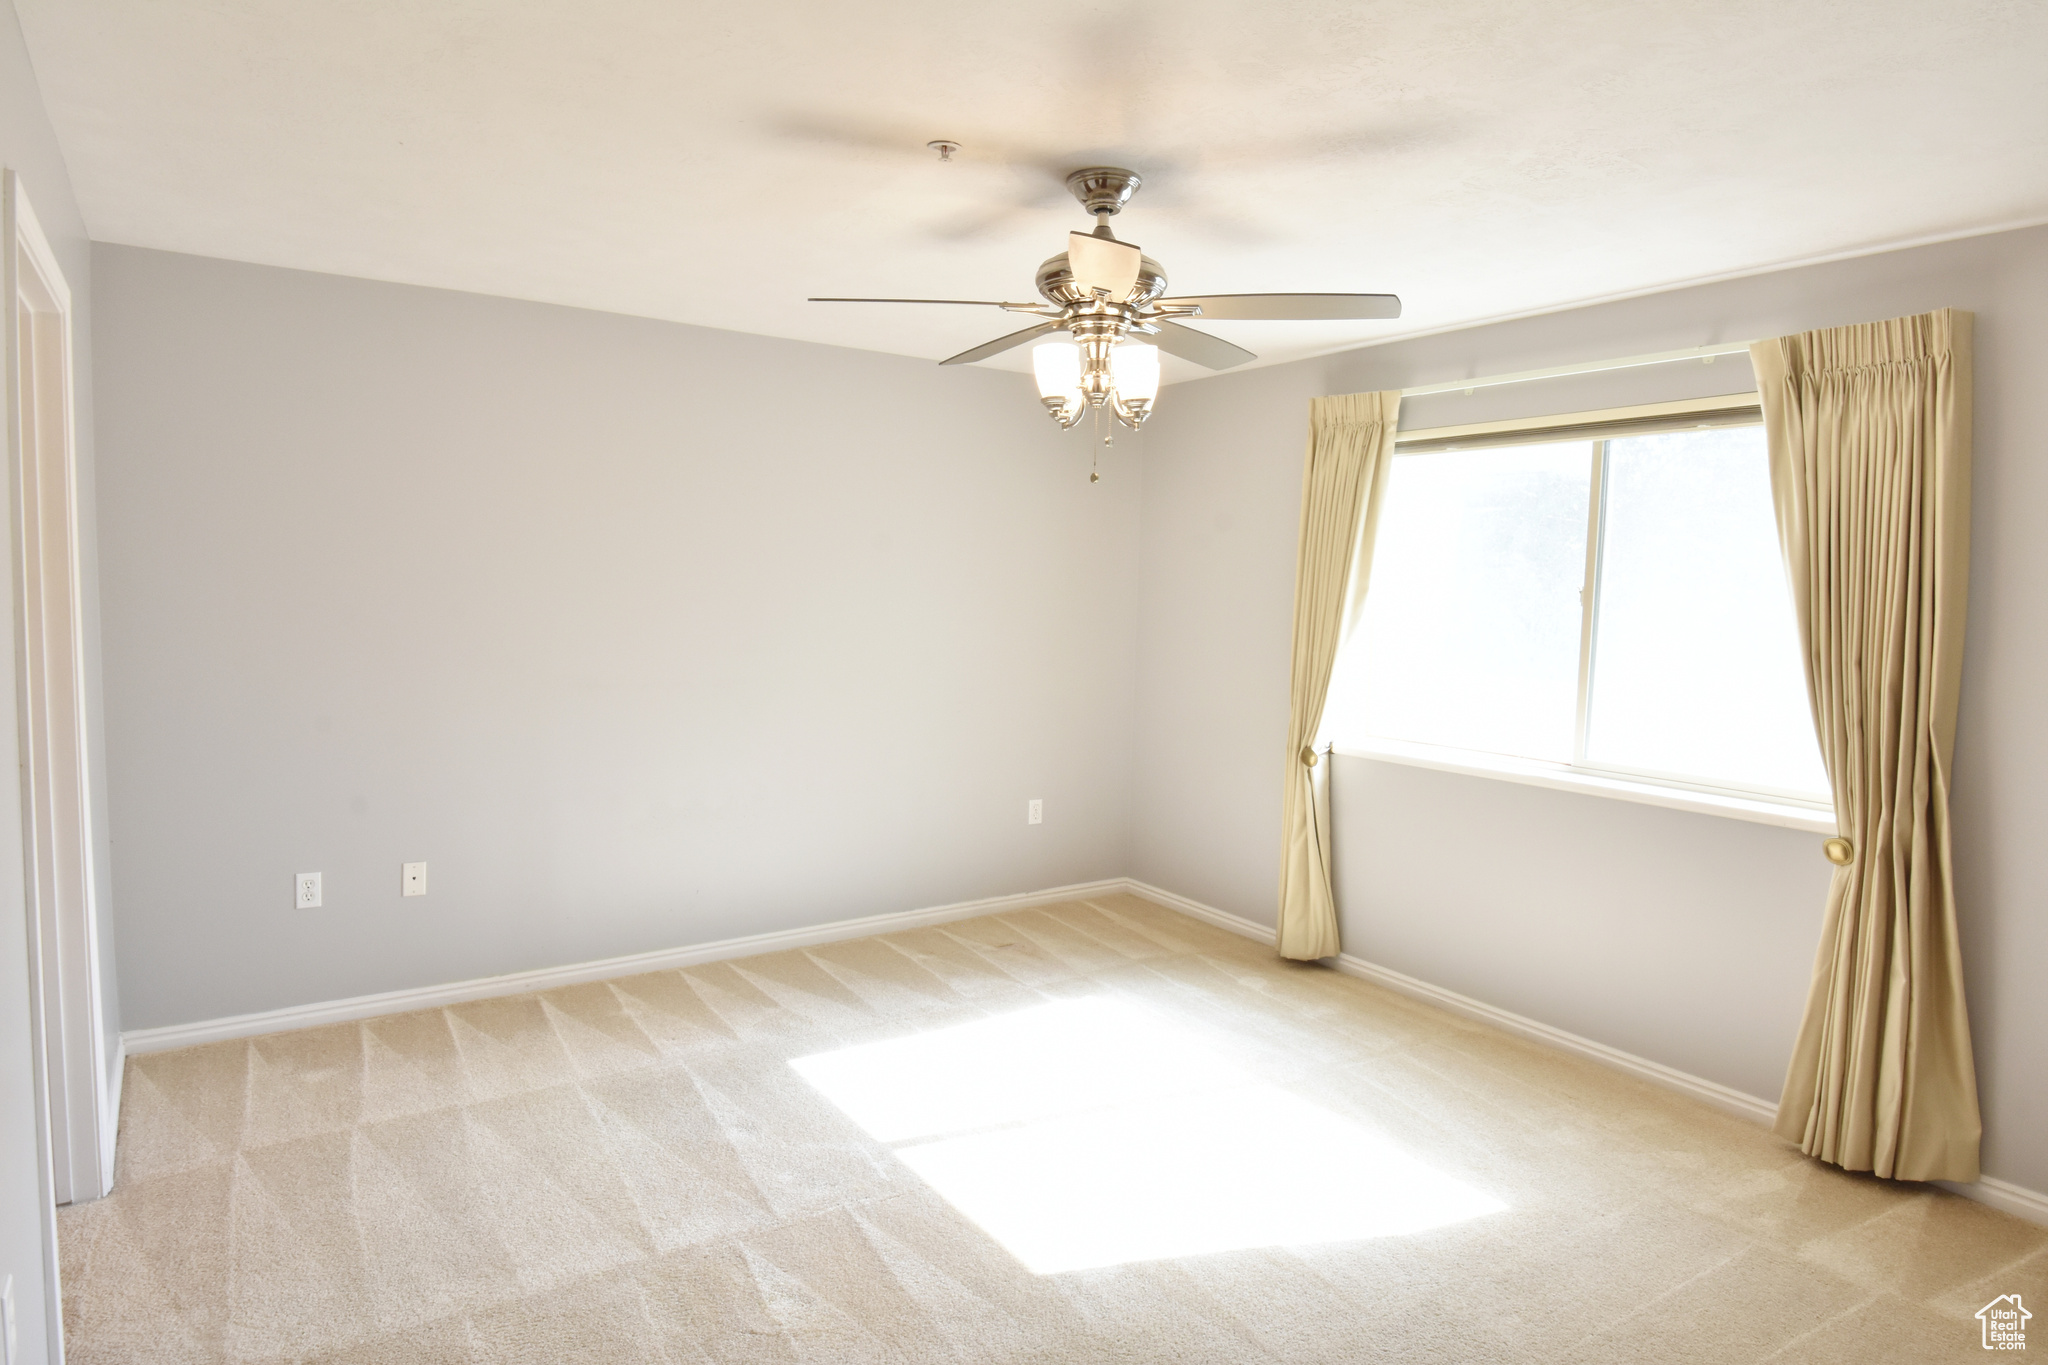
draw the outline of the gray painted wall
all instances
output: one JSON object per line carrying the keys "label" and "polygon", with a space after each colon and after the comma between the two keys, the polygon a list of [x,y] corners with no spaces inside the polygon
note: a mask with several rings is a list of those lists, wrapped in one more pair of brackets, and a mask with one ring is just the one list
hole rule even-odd
{"label": "gray painted wall", "polygon": [[[77,405],[76,447],[86,638],[87,723],[95,821],[94,859],[99,903],[108,1069],[116,1063],[119,1020],[111,921],[112,891],[105,800],[103,711],[101,706],[92,389],[90,246],[61,151],[47,116],[12,3],[0,3],[0,164],[15,170],[71,288],[74,311],[74,375]],[[39,1177],[31,1009],[19,783],[0,782],[0,1276],[14,1277],[20,1360],[44,1360],[52,1344],[46,1321],[43,1239],[48,1218]],[[15,715],[15,586],[12,555],[0,576],[0,624],[6,636],[0,647],[0,715]],[[19,765],[17,726],[0,725],[0,771],[16,773]]]}
{"label": "gray painted wall", "polygon": [[[1091,487],[1086,437],[1048,424],[1025,377],[592,312],[102,245],[95,249],[111,793],[120,839],[123,1006],[130,1028],[163,1025],[618,955],[1118,875],[1128,862],[1138,462],[1120,453]],[[324,908],[292,908],[294,873],[324,872]],[[429,895],[400,898],[400,863],[430,862]],[[1045,799],[1045,824],[1024,823],[1031,797]]]}
{"label": "gray painted wall", "polygon": [[[2048,807],[2048,722],[2038,702],[2048,651],[2048,458],[2048,389],[2048,229],[2032,229],[1748,278],[1381,346],[1173,387],[1148,430],[1143,532],[1134,875],[1253,919],[1272,922],[1294,553],[1308,400],[1315,395],[1401,387],[1753,338],[1955,306],[1977,312],[1976,465],[1971,613],[1954,791],[1961,928],[1986,1127],[1985,1171],[2035,1190],[2048,1189],[2048,1002],[2037,980],[2048,955],[2048,844],[2037,832]],[[1826,870],[1813,835],[1592,797],[1346,758],[1334,770],[1341,909],[1347,951],[1413,976],[1775,1100],[1817,941]],[[1408,426],[1746,389],[1747,373],[1692,363],[1416,403]]]}

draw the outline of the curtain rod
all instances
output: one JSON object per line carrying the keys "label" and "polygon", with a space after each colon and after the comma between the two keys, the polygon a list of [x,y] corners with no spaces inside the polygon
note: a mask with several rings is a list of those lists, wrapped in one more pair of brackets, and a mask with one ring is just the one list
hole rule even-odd
{"label": "curtain rod", "polygon": [[1455,392],[1470,392],[1479,388],[1698,359],[1710,364],[1716,356],[1748,353],[1750,342],[1730,342],[1685,349],[1655,353],[1600,362],[1572,365],[1409,387],[1400,391],[1404,398]]}

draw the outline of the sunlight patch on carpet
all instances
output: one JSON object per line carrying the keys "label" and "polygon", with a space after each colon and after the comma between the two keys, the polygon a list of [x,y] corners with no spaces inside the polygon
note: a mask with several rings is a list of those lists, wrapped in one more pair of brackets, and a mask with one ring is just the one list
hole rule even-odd
{"label": "sunlight patch on carpet", "polygon": [[1415,1233],[1502,1211],[1503,1202],[1415,1158],[1385,1135],[1257,1078],[1232,1058],[1224,1041],[1124,1000],[1091,997],[1047,1004],[969,1023],[797,1059],[791,1067],[1031,1270],[1043,1274],[1250,1248],[1335,1242]]}

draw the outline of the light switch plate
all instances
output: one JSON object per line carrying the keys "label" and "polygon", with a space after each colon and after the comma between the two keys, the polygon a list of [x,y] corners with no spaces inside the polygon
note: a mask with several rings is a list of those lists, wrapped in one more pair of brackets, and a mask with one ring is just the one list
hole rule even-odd
{"label": "light switch plate", "polygon": [[427,893],[427,862],[407,862],[402,865],[402,895],[406,897],[423,896]]}

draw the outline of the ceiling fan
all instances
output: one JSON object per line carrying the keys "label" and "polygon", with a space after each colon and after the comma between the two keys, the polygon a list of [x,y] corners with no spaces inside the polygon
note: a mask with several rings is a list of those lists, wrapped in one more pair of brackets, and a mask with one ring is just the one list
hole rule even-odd
{"label": "ceiling fan", "polygon": [[[1226,369],[1257,358],[1253,353],[1217,337],[1181,324],[1180,319],[1259,320],[1391,319],[1401,316],[1396,295],[1302,293],[1165,296],[1167,281],[1163,268],[1133,244],[1116,239],[1108,223],[1143,184],[1137,172],[1115,167],[1087,167],[1066,176],[1066,187],[1098,221],[1092,232],[1071,232],[1067,251],[1042,263],[1035,280],[1043,302],[915,299],[813,298],[813,302],[902,303],[990,306],[1046,320],[942,360],[945,365],[973,363],[1032,341],[1035,374],[1045,409],[1062,427],[1073,427],[1087,409],[1106,410],[1127,427],[1140,427],[1157,399],[1160,350],[1214,370]],[[1065,332],[1071,340],[1039,340]]]}

